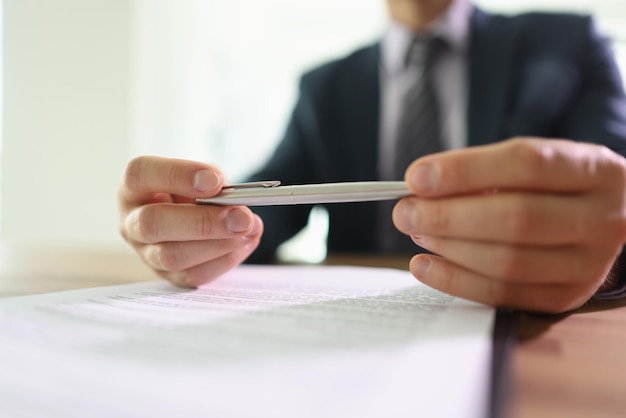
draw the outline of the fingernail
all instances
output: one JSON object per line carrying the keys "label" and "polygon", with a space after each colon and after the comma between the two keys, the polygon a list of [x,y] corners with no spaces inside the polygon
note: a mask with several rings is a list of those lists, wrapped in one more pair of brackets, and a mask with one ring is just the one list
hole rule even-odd
{"label": "fingernail", "polygon": [[437,169],[433,165],[428,163],[423,164],[419,165],[411,171],[410,175],[409,180],[412,186],[412,188],[420,192],[428,192],[434,190],[437,184],[439,176]]}
{"label": "fingernail", "polygon": [[249,230],[251,226],[252,218],[249,213],[239,208],[232,208],[228,213],[225,219],[227,229],[231,232],[235,233],[239,233],[244,232]]}
{"label": "fingernail", "polygon": [[185,272],[179,272],[175,274],[170,278],[171,282],[178,286],[183,287],[193,287],[193,284],[191,278],[189,278]]}
{"label": "fingernail", "polygon": [[429,269],[432,263],[430,259],[422,256],[415,258],[411,266],[411,270],[414,275],[419,278],[423,278],[426,277],[428,269]]}
{"label": "fingernail", "polygon": [[219,184],[220,180],[217,174],[210,170],[200,170],[195,173],[193,181],[193,187],[197,190],[205,192],[210,191],[216,188]]}
{"label": "fingernail", "polygon": [[191,288],[196,287],[196,286],[193,280],[189,277],[185,275],[181,280],[183,287]]}
{"label": "fingernail", "polygon": [[255,221],[255,223],[253,229],[244,237],[247,238],[252,238],[259,234],[259,233],[261,229],[261,224]]}

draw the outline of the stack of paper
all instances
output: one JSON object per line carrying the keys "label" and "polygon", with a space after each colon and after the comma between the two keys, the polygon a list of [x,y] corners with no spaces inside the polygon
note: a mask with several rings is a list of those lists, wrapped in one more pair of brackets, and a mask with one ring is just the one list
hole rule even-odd
{"label": "stack of paper", "polygon": [[242,266],[197,290],[180,289],[160,280],[129,285],[11,298],[0,300],[0,409],[2,417],[327,417],[484,417],[487,408],[493,309],[445,295],[418,283],[408,272],[389,269],[314,266],[288,267]]}

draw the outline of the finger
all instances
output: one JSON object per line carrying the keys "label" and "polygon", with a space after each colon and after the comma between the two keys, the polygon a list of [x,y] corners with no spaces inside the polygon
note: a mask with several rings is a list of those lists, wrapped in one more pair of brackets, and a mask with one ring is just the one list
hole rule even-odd
{"label": "finger", "polygon": [[161,242],[218,239],[229,238],[235,236],[244,236],[250,234],[255,226],[255,216],[249,208],[241,206],[232,207],[210,206],[202,206],[186,204],[169,204],[151,204],[138,207],[131,211],[124,220],[124,228],[126,238],[135,242],[148,244]]}
{"label": "finger", "polygon": [[220,191],[223,183],[223,175],[217,168],[198,162],[149,156],[136,158],[130,161],[124,173],[119,191],[121,199],[131,205],[141,204],[149,201],[157,193],[167,193],[192,198],[215,195]]}
{"label": "finger", "polygon": [[416,256],[411,260],[410,269],[413,275],[419,280],[425,284],[448,294],[491,306],[503,307],[548,313],[562,313],[579,307],[587,301],[594,293],[600,283],[593,283],[541,284],[537,283],[527,284],[505,282],[486,277],[461,267],[440,257],[422,254]]}
{"label": "finger", "polygon": [[548,140],[525,138],[520,138],[492,144],[430,155],[416,161],[407,170],[405,178],[409,186],[418,196],[439,196],[471,193],[496,189],[515,190],[548,191],[567,193],[574,193],[587,191],[606,181],[607,172],[617,172],[616,167],[624,164],[615,153],[599,145],[552,139]]}
{"label": "finger", "polygon": [[606,260],[590,260],[588,256],[583,259],[582,249],[577,246],[551,247],[521,246],[515,246],[428,236],[422,236],[413,238],[417,244],[426,249],[443,257],[453,263],[478,274],[498,280],[519,283],[558,284],[566,278],[572,282],[579,282],[588,279],[592,273],[598,271],[601,262],[606,265]]}
{"label": "finger", "polygon": [[594,218],[592,210],[588,208],[587,201],[571,195],[530,194],[516,193],[495,193],[493,194],[464,196],[436,199],[405,198],[397,203],[393,212],[393,222],[399,230],[410,235],[428,235],[461,239],[483,240],[493,242],[532,245],[553,245],[558,246],[583,242],[589,239],[590,231],[603,220]]}
{"label": "finger", "polygon": [[245,236],[240,236],[232,238],[197,241],[166,242],[146,245],[139,249],[140,254],[146,263],[156,270],[167,272],[174,272],[183,271],[219,258],[239,249],[241,247],[248,245],[250,241],[258,240],[262,227],[256,227],[251,233]]}
{"label": "finger", "polygon": [[250,239],[245,245],[239,247],[233,251],[206,262],[178,272],[160,272],[161,276],[166,278],[176,284],[186,287],[197,287],[207,283],[219,277],[241,263],[258,247],[259,239]]}

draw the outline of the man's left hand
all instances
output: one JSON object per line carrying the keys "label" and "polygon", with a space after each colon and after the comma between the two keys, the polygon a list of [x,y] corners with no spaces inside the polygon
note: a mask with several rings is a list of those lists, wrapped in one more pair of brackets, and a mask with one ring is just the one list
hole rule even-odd
{"label": "man's left hand", "polygon": [[495,144],[439,153],[419,159],[408,168],[405,179],[415,195],[401,200],[394,209],[393,219],[399,230],[412,236],[414,242],[438,255],[419,254],[412,259],[410,269],[420,281],[447,293],[486,304],[550,313],[564,312],[581,306],[603,285],[626,240],[626,160],[606,147],[573,141],[532,138],[517,138]]}

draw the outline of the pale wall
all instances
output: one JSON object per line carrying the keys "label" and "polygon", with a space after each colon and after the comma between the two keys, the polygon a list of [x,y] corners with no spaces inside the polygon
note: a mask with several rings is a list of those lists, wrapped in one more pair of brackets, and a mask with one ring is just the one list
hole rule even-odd
{"label": "pale wall", "polygon": [[[66,242],[122,245],[117,226],[116,189],[121,172],[131,156],[146,153],[203,160],[220,165],[235,180],[262,160],[281,134],[295,95],[298,74],[319,62],[338,55],[379,36],[385,24],[384,0],[322,0],[302,3],[285,0],[231,0],[226,2],[215,0],[4,0],[4,100],[0,198],[1,238],[20,241]],[[621,41],[618,50],[620,61],[626,66],[626,52],[623,47],[626,7],[622,0],[534,0],[503,2],[496,0],[478,0],[485,8],[513,12],[529,8],[551,7],[596,13],[610,34]]]}
{"label": "pale wall", "polygon": [[119,178],[128,157],[130,104],[129,87],[131,1],[124,0],[4,0],[4,98],[2,152],[2,238],[15,241],[68,242],[103,244],[121,244],[118,232],[115,193]]}

